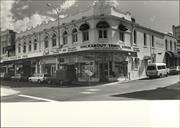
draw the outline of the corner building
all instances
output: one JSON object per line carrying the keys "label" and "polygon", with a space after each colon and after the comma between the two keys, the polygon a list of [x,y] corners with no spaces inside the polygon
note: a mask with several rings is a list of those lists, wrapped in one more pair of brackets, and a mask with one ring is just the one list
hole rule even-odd
{"label": "corner building", "polygon": [[[172,57],[172,53],[177,53],[176,46],[175,47],[176,39],[168,34],[164,34],[139,25],[135,21],[129,12],[124,13],[118,10],[110,4],[103,2],[97,2],[96,4],[88,8],[87,10],[60,20],[60,27],[57,26],[57,21],[51,21],[40,25],[35,28],[17,34],[16,43],[16,56],[8,61],[15,60],[15,73],[22,73],[30,75],[32,74],[47,73],[53,76],[57,69],[65,68],[76,72],[75,78],[77,82],[87,82],[85,81],[94,82],[113,81],[120,80],[118,81],[138,79],[146,77],[145,69],[149,62],[161,62],[170,63],[171,60],[166,59],[166,56]],[[170,55],[165,45],[165,37],[174,42],[171,46]],[[58,28],[61,30],[58,36]],[[176,65],[173,60],[172,65]],[[58,41],[58,37],[60,37],[60,41]]]}

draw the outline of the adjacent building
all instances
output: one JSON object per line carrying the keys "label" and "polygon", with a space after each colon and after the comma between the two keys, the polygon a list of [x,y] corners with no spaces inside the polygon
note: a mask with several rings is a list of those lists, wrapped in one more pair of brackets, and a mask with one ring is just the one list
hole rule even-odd
{"label": "adjacent building", "polygon": [[[8,62],[6,65],[4,61],[5,60],[13,56],[15,56],[15,42],[16,32],[15,32],[12,30],[4,30],[6,31],[1,31],[0,40],[1,40],[0,45],[0,56],[1,68],[1,72],[11,72],[13,75],[14,71],[14,68],[12,64],[11,65],[11,61],[9,65]],[[3,61],[4,63],[2,66]]]}
{"label": "adjacent building", "polygon": [[[72,15],[60,20],[60,25],[59,27],[57,21],[51,21],[40,25],[24,32],[18,33],[16,37],[15,52],[16,56],[15,56],[3,61],[6,62],[13,63],[15,68],[15,74],[19,73],[29,75],[43,73],[47,73],[54,76],[56,70],[63,68],[74,70],[76,73],[75,77],[77,82],[84,82],[86,81],[95,82],[138,79],[146,77],[146,73],[145,70],[148,63],[157,62],[162,62],[166,63],[168,67],[178,65],[179,54],[177,52],[176,39],[171,35],[159,32],[140,25],[136,23],[135,19],[131,16],[130,12],[123,13],[110,4],[106,4],[102,1],[96,3],[85,11],[78,13],[80,14]],[[58,36],[58,27],[60,32]]]}

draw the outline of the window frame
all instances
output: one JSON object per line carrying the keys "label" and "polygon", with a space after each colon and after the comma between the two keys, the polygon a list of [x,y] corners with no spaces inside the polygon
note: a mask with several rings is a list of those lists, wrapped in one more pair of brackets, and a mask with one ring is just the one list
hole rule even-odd
{"label": "window frame", "polygon": [[135,30],[134,29],[133,34],[134,39],[133,44],[136,45],[137,45],[137,31]]}
{"label": "window frame", "polygon": [[119,40],[124,42],[125,40],[125,32],[120,30],[119,33]]}
{"label": "window frame", "polygon": [[73,29],[72,32],[72,43],[78,42],[78,33],[77,29]]}
{"label": "window frame", "polygon": [[47,36],[45,36],[44,41],[44,47],[45,49],[49,47],[49,37]]}
{"label": "window frame", "polygon": [[147,47],[147,35],[148,34],[144,33],[144,46]]}
{"label": "window frame", "polygon": [[30,53],[32,50],[32,43],[33,42],[29,41],[28,50]]}
{"label": "window frame", "polygon": [[165,39],[165,49],[168,50],[168,41],[169,40]]}
{"label": "window frame", "polygon": [[82,40],[83,42],[88,41],[89,41],[89,30],[85,30],[83,31],[82,32]]}
{"label": "window frame", "polygon": [[155,48],[154,36],[152,34],[151,39],[151,47],[154,48]]}
{"label": "window frame", "polygon": [[51,39],[52,43],[52,47],[56,47],[57,45],[57,36],[54,32]]}
{"label": "window frame", "polygon": [[26,47],[27,49],[26,45],[26,42],[24,42],[23,45],[23,53],[26,53]]}
{"label": "window frame", "polygon": [[63,34],[63,45],[69,44],[68,43],[68,35],[67,31],[64,31]]}

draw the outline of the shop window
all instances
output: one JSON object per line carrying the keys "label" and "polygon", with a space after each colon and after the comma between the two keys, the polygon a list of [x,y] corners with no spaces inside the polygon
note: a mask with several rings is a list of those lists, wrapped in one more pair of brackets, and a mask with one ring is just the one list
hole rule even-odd
{"label": "shop window", "polygon": [[57,44],[57,38],[56,34],[53,34],[52,37],[52,45],[54,48]]}
{"label": "shop window", "polygon": [[145,32],[144,35],[144,46],[147,46],[147,36]]}
{"label": "shop window", "polygon": [[29,45],[28,50],[31,51],[31,47],[32,45],[31,41],[29,41]]}
{"label": "shop window", "polygon": [[68,35],[66,31],[63,33],[63,43],[64,45],[68,43]]}
{"label": "shop window", "polygon": [[134,43],[136,46],[137,42],[137,33],[135,29],[134,31]]}
{"label": "shop window", "polygon": [[36,52],[37,48],[37,40],[35,38],[34,43],[34,49]]}
{"label": "shop window", "polygon": [[23,53],[26,53],[26,42],[24,42],[23,47]]}
{"label": "shop window", "polygon": [[165,47],[167,51],[168,49],[168,42],[166,38],[165,43]]}
{"label": "shop window", "polygon": [[139,63],[139,58],[135,58],[133,62],[132,63],[132,69],[135,70],[133,69],[138,69]]}
{"label": "shop window", "polygon": [[124,35],[125,37],[124,32],[120,31],[119,34],[119,38],[121,41],[125,41],[124,37]]}
{"label": "shop window", "polygon": [[46,36],[44,40],[44,47],[47,48],[49,47],[49,43],[48,36]]}
{"label": "shop window", "polygon": [[152,36],[152,46],[154,49],[154,36]]}
{"label": "shop window", "polygon": [[89,39],[89,31],[90,27],[89,26],[86,22],[84,25],[83,23],[80,27],[80,31],[82,31],[82,41],[85,42],[83,41],[88,41]]}
{"label": "shop window", "polygon": [[73,29],[72,34],[72,43],[79,41],[78,40],[78,36],[77,29]]}

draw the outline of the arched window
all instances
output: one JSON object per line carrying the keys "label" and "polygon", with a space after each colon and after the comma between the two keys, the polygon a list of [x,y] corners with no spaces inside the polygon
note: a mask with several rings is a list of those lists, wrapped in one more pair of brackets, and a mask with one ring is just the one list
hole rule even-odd
{"label": "arched window", "polygon": [[52,36],[52,45],[53,47],[57,45],[57,41],[56,38],[57,40],[56,36],[55,32]]}
{"label": "arched window", "polygon": [[121,41],[125,41],[125,31],[129,30],[125,27],[127,26],[125,26],[121,23],[118,28],[119,30],[119,38]]}
{"label": "arched window", "polygon": [[89,39],[89,31],[90,27],[89,26],[86,22],[84,25],[83,23],[80,27],[80,31],[82,31],[82,41],[85,42],[83,41],[88,41]]}
{"label": "arched window", "polygon": [[72,32],[72,43],[79,41],[78,40],[77,29],[73,29]]}
{"label": "arched window", "polygon": [[48,36],[45,36],[44,43],[44,47],[47,48],[49,47],[49,43]]}
{"label": "arched window", "polygon": [[96,27],[98,30],[99,39],[107,39],[108,37],[108,28],[110,27],[108,23],[105,21],[101,21],[97,23],[99,24],[96,25]]}
{"label": "arched window", "polygon": [[63,36],[63,43],[64,45],[68,43],[68,35],[66,31],[64,31]]}
{"label": "arched window", "polygon": [[172,41],[170,41],[170,51],[172,51]]}
{"label": "arched window", "polygon": [[32,44],[30,39],[29,43],[29,47],[28,48],[29,52],[30,52],[32,48]]}
{"label": "arched window", "polygon": [[23,53],[26,53],[26,42],[24,42],[23,45]]}
{"label": "arched window", "polygon": [[34,51],[38,50],[37,49],[37,39],[34,39]]}

